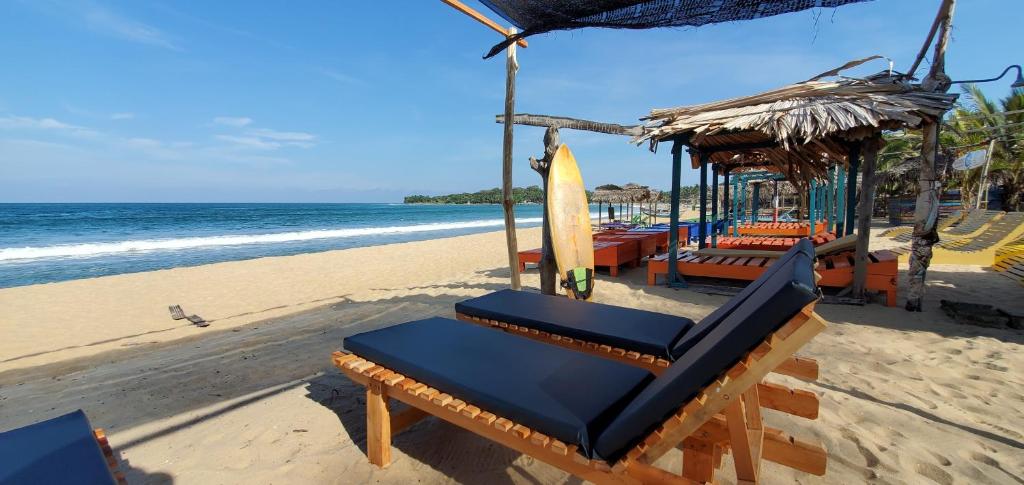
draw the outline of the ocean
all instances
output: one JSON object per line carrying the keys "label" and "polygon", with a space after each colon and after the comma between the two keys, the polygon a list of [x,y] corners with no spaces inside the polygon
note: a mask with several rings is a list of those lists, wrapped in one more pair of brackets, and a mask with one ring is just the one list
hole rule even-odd
{"label": "ocean", "polygon": [[[280,256],[445,237],[500,230],[503,226],[502,209],[496,205],[417,205],[369,203],[308,204],[204,203],[149,204],[127,203],[93,204],[62,204],[0,204],[0,288],[44,283],[273,256]],[[537,205],[517,205],[516,216],[519,227],[539,226],[542,208]]]}

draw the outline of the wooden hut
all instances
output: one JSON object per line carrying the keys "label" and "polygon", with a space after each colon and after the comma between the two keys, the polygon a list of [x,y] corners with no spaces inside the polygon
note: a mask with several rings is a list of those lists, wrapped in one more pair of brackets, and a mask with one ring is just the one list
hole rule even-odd
{"label": "wooden hut", "polygon": [[[919,85],[909,83],[899,73],[883,73],[863,79],[840,78],[830,81],[822,79],[837,76],[840,71],[877,58],[876,56],[852,62],[802,82],[751,96],[692,106],[652,110],[644,120],[643,132],[632,139],[638,143],[649,142],[654,150],[661,142],[671,142],[673,158],[673,204],[677,203],[683,148],[688,148],[692,167],[701,170],[701,200],[707,200],[708,168],[712,173],[712,190],[717,192],[717,177],[746,167],[770,167],[798,186],[807,187],[827,178],[830,168],[837,165],[848,171],[845,210],[842,216],[846,230],[853,232],[858,173],[862,154],[866,160],[860,199],[862,218],[859,225],[856,263],[866,265],[876,155],[882,143],[881,131],[920,127],[923,122],[937,119],[954,104],[957,95],[923,90]],[[670,253],[669,284],[680,282],[674,264],[676,256]],[[706,210],[701,203],[700,242],[705,239]],[[712,194],[712,212],[717,213],[717,194]],[[678,212],[671,223],[678,224]]]}

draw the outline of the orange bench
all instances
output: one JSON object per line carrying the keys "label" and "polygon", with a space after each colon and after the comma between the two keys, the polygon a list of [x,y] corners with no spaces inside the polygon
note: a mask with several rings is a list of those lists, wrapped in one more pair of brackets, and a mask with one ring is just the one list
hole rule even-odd
{"label": "orange bench", "polygon": [[[753,257],[700,256],[690,252],[680,253],[677,263],[678,272],[684,276],[707,277],[750,281],[759,277],[766,267],[773,263],[775,258]],[[892,251],[881,250],[869,253],[869,260],[866,286],[868,290],[886,293],[886,305],[893,307],[897,304],[898,255]],[[817,272],[822,276],[818,286],[845,288],[853,283],[854,252],[849,251],[837,254],[819,257]],[[668,272],[668,254],[662,254],[648,260],[647,275],[647,285],[656,285],[658,275],[665,276]]]}

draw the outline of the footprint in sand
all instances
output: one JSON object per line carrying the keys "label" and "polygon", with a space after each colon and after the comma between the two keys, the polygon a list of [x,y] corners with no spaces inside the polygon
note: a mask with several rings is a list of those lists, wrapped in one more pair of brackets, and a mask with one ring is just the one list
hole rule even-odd
{"label": "footprint in sand", "polygon": [[953,483],[953,479],[950,474],[934,464],[928,463],[919,463],[915,465],[915,471],[920,475],[942,485],[949,485]]}
{"label": "footprint in sand", "polygon": [[865,466],[872,469],[877,467],[879,465],[880,461],[877,456],[870,450],[863,446],[858,436],[851,430],[845,428],[840,430],[843,438],[853,443],[865,460]]}
{"label": "footprint in sand", "polygon": [[939,464],[945,467],[951,466],[952,464],[951,460],[940,454],[930,451],[929,452],[936,460]]}

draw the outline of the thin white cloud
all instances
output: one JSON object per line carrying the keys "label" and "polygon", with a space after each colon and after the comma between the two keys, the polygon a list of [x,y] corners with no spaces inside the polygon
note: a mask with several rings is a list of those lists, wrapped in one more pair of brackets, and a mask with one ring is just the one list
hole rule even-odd
{"label": "thin white cloud", "polygon": [[62,122],[53,118],[37,118],[8,115],[10,116],[0,117],[0,129],[17,130],[46,130],[65,133],[82,136],[90,136],[98,133],[94,130],[80,126]]}
{"label": "thin white cloud", "polygon": [[253,122],[252,118],[244,117],[234,117],[221,116],[213,118],[213,122],[216,124],[228,126],[239,127],[247,126]]}
{"label": "thin white cloud", "polygon": [[92,4],[85,4],[81,10],[82,17],[89,28],[97,32],[134,42],[174,50],[181,50],[178,46],[169,39],[167,35],[157,28],[135,20],[103,7]]}
{"label": "thin white cloud", "polygon": [[364,81],[360,79],[350,75],[337,71],[331,69],[321,68],[320,72],[329,78],[345,84],[358,85],[364,84]]}
{"label": "thin white cloud", "polygon": [[316,136],[308,133],[300,132],[286,132],[267,129],[255,129],[253,130],[249,130],[248,133],[259,137],[273,140],[289,142],[310,142],[316,139]]}
{"label": "thin white cloud", "polygon": [[274,141],[268,141],[258,137],[252,136],[217,135],[216,135],[215,138],[241,148],[247,148],[259,150],[274,150],[281,148],[282,144]]}
{"label": "thin white cloud", "polygon": [[120,113],[114,113],[110,115],[110,120],[128,120],[133,119],[136,117],[135,113],[129,112],[122,112]]}

